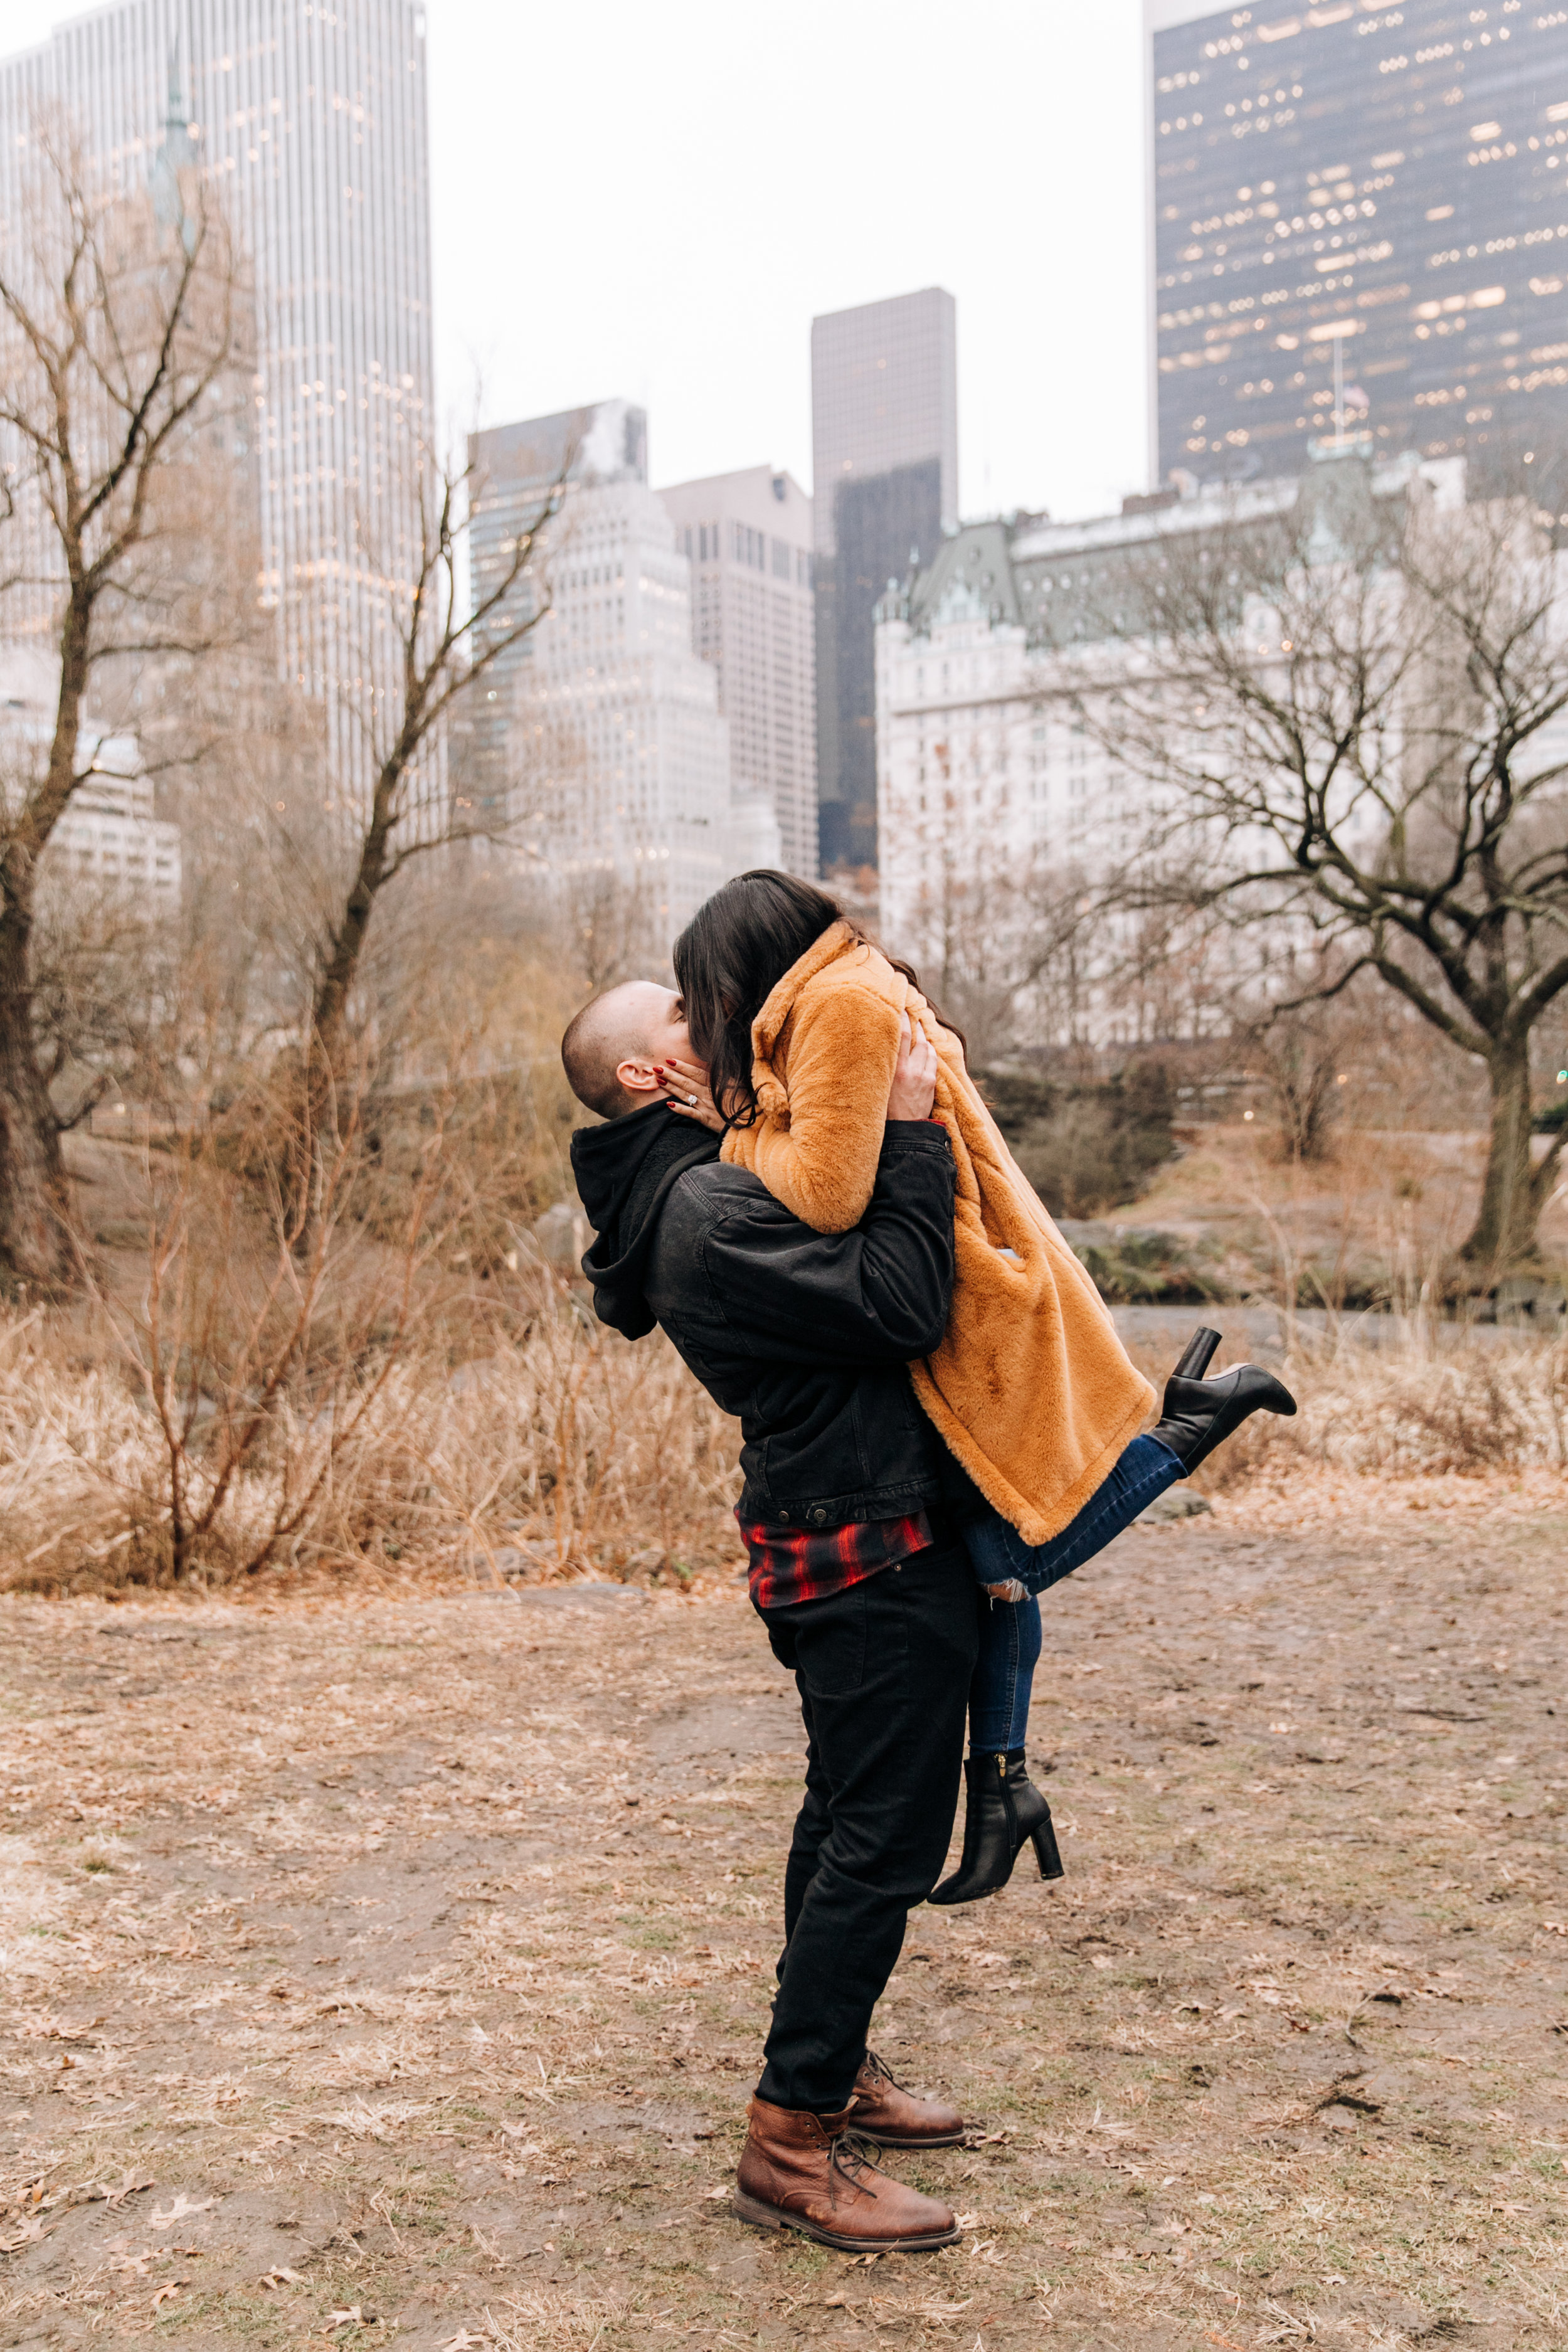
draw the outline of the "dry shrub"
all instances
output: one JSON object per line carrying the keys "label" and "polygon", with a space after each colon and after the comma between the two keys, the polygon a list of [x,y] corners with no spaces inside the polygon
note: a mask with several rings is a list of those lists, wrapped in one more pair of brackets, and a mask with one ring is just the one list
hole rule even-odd
{"label": "dry shrub", "polygon": [[[334,1124],[304,1231],[290,1224],[287,1121],[264,1102],[256,1130],[174,1137],[120,1158],[121,1221],[144,1246],[85,1257],[89,1302],[0,1321],[0,1591],[250,1586],[266,1578],[419,1573],[488,1580],[579,1573],[680,1578],[734,1559],[738,1435],[659,1336],[631,1346],[595,1324],[586,1301],[538,1258],[527,1227],[541,1147],[528,1123],[476,1117],[471,1082],[432,1078],[416,1092],[418,1141],[389,1178],[387,1151],[348,1100]],[[1296,1352],[1287,1370],[1303,1408],[1293,1423],[1258,1417],[1214,1460],[1199,1481],[1214,1492],[1308,1462],[1383,1477],[1568,1464],[1568,1348],[1375,1350],[1352,1340]]]}
{"label": "dry shrub", "polygon": [[1257,1414],[1200,1472],[1196,1484],[1210,1493],[1236,1491],[1263,1469],[1277,1479],[1296,1461],[1326,1465],[1357,1475],[1396,1478],[1437,1475],[1483,1476],[1490,1472],[1536,1466],[1568,1467],[1568,1345],[1491,1349],[1473,1343],[1437,1354],[1414,1341],[1402,1348],[1372,1348],[1350,1339],[1321,1348],[1298,1347],[1282,1372],[1301,1408],[1294,1420]]}
{"label": "dry shrub", "polygon": [[735,1434],[660,1339],[634,1348],[601,1328],[531,1245],[538,1146],[531,1120],[494,1119],[468,1076],[420,1086],[410,1149],[392,1171],[374,1089],[347,1086],[301,1149],[285,1077],[226,1109],[218,1124],[113,1158],[122,1216],[108,1227],[141,1246],[81,1252],[86,1304],[0,1324],[0,1590],[239,1585],[280,1573],[336,1573],[381,1566],[485,1579],[578,1570],[681,1576],[734,1552]]}
{"label": "dry shrub", "polygon": [[469,1329],[488,1343],[482,1356],[455,1362],[440,1328],[419,1330],[378,1375],[351,1361],[276,1402],[266,1433],[227,1483],[220,1506],[177,1570],[169,1534],[170,1453],[159,1418],[109,1332],[30,1318],[0,1328],[0,1590],[85,1591],[186,1583],[210,1589],[289,1570],[352,1571],[384,1561],[449,1576],[686,1573],[735,1554],[736,1434],[659,1336],[633,1346],[592,1326],[574,1299],[540,1274],[502,1302],[469,1298]]}

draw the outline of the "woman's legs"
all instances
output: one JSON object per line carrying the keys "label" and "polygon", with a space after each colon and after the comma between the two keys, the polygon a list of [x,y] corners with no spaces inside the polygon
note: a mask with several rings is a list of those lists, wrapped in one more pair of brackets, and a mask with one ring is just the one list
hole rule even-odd
{"label": "woman's legs", "polygon": [[940,1906],[977,1900],[1006,1885],[1024,1843],[1033,1840],[1042,1879],[1061,1877],[1062,1866],[1046,1800],[1028,1780],[1024,1752],[1032,1676],[1042,1646],[1038,1600],[1029,1594],[1014,1602],[980,1593],[980,1643],[969,1694],[971,1751],[964,1767],[966,1789],[963,1854],[956,1871],[931,1892],[927,1900]]}
{"label": "woman's legs", "polygon": [[1079,1568],[1113,1540],[1158,1496],[1185,1474],[1181,1461],[1155,1437],[1142,1436],[1131,1441],[1100,1486],[1064,1529],[1042,1546],[1029,1547],[1000,1514],[991,1510],[965,1524],[962,1533],[977,1580],[989,1586],[1012,1579],[1036,1596]]}
{"label": "woman's legs", "polygon": [[967,1790],[963,1857],[959,1869],[928,1898],[936,1905],[974,1901],[1005,1885],[1023,1842],[1033,1839],[1043,1878],[1062,1874],[1046,1800],[1028,1780],[1024,1754],[1032,1675],[1041,1644],[1037,1597],[1102,1549],[1159,1495],[1195,1465],[1254,1410],[1294,1412],[1294,1401],[1273,1376],[1245,1365],[1212,1382],[1203,1377],[1219,1342],[1218,1333],[1203,1328],[1191,1340],[1167,1386],[1159,1433],[1133,1440],[1101,1486],[1066,1528],[1046,1545],[1030,1548],[994,1510],[984,1507],[961,1528],[973,1572],[983,1590],[980,1645],[970,1691],[971,1755],[965,1765]]}
{"label": "woman's legs", "polygon": [[1095,1493],[1063,1530],[1045,1545],[1032,1548],[993,1509],[964,1524],[962,1531],[972,1568],[981,1585],[1020,1584],[1026,1597],[1014,1602],[987,1597],[982,1602],[981,1644],[970,1692],[970,1749],[998,1754],[1025,1747],[1032,1676],[1042,1646],[1037,1596],[1100,1551],[1184,1471],[1178,1458],[1158,1440],[1145,1436],[1133,1440]]}
{"label": "woman's legs", "polygon": [[999,1754],[1023,1747],[1026,1732],[1032,1676],[1043,1645],[1038,1600],[1030,1594],[1015,1602],[981,1596],[980,1649],[972,1678],[969,1701],[969,1735],[971,1750]]}

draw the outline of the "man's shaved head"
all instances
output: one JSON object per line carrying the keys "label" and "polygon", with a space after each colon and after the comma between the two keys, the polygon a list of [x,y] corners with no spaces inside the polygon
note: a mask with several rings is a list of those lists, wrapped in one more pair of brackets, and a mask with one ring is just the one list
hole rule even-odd
{"label": "man's shaved head", "polygon": [[646,1107],[653,1089],[633,1094],[622,1084],[616,1071],[627,1061],[652,1060],[659,1051],[674,1050],[655,1041],[668,1036],[670,1009],[676,1001],[671,991],[651,982],[632,982],[613,988],[584,1006],[568,1025],[562,1041],[562,1062],[573,1093],[584,1106],[608,1120]]}

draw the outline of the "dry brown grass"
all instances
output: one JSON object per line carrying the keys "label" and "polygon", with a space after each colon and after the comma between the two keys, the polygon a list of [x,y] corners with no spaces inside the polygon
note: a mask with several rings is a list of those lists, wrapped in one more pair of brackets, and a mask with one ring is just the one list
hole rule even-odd
{"label": "dry brown grass", "polygon": [[[539,1266],[500,1269],[484,1285],[433,1259],[400,1326],[389,1320],[398,1261],[357,1241],[331,1264],[320,1328],[245,1449],[234,1438],[253,1421],[256,1352],[225,1377],[185,1364],[184,1454],[174,1456],[141,1355],[107,1313],[52,1317],[41,1310],[0,1325],[0,1589],[77,1592],[186,1583],[210,1591],[260,1583],[274,1591],[351,1575],[488,1583],[585,1572],[636,1580],[704,1578],[734,1561],[737,1431],[691,1380],[662,1336],[630,1346],[595,1324],[583,1300]],[[1400,1349],[1300,1343],[1282,1369],[1303,1406],[1297,1420],[1255,1419],[1198,1477],[1205,1494],[1255,1499],[1328,1493],[1498,1476],[1561,1477],[1568,1464],[1568,1346],[1435,1348],[1416,1335]],[[178,1459],[188,1508],[232,1465],[205,1535],[178,1569],[169,1541],[171,1459]]]}
{"label": "dry brown grass", "polygon": [[[1185,1128],[1183,1155],[1162,1169],[1145,1196],[1112,1214],[1111,1223],[1165,1230],[1198,1245],[1201,1267],[1235,1291],[1315,1307],[1372,1298],[1406,1312],[1443,1292],[1457,1252],[1473,1223],[1486,1156],[1484,1132],[1337,1129],[1327,1158],[1305,1163],[1282,1156],[1269,1129],[1258,1122]],[[1560,1268],[1568,1265],[1568,1185],[1562,1186],[1543,1212],[1539,1234],[1544,1257]]]}
{"label": "dry brown grass", "polygon": [[[688,1574],[736,1553],[731,1504],[736,1436],[660,1338],[634,1348],[591,1325],[574,1300],[538,1276],[499,1311],[493,1296],[473,1301],[466,1336],[481,1352],[456,1355],[449,1328],[462,1303],[447,1293],[440,1328],[414,1334],[369,1386],[353,1358],[276,1403],[266,1437],[247,1454],[184,1580],[202,1589],[353,1573],[395,1562],[437,1578],[484,1581],[592,1568],[601,1573]],[[169,1447],[135,1374],[101,1329],[34,1315],[0,1327],[0,1590],[101,1591],[174,1582],[167,1539]],[[282,1542],[269,1539],[300,1496],[309,1499]]]}
{"label": "dry brown grass", "polygon": [[1297,1467],[1323,1467],[1362,1479],[1467,1477],[1516,1470],[1568,1471],[1568,1344],[1502,1347],[1461,1344],[1438,1349],[1416,1336],[1399,1348],[1368,1347],[1352,1336],[1324,1346],[1300,1339],[1280,1368],[1301,1409],[1294,1419],[1258,1415],[1206,1465],[1198,1483],[1208,1493],[1240,1490],[1260,1476],[1278,1486]]}

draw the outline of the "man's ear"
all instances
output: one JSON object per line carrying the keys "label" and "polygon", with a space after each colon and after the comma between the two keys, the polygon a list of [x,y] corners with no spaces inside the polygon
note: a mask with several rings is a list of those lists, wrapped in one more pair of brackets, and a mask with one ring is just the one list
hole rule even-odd
{"label": "man's ear", "polygon": [[617,1065],[615,1073],[616,1080],[626,1093],[635,1096],[651,1096],[663,1092],[662,1082],[656,1074],[654,1065],[644,1057],[625,1059]]}

